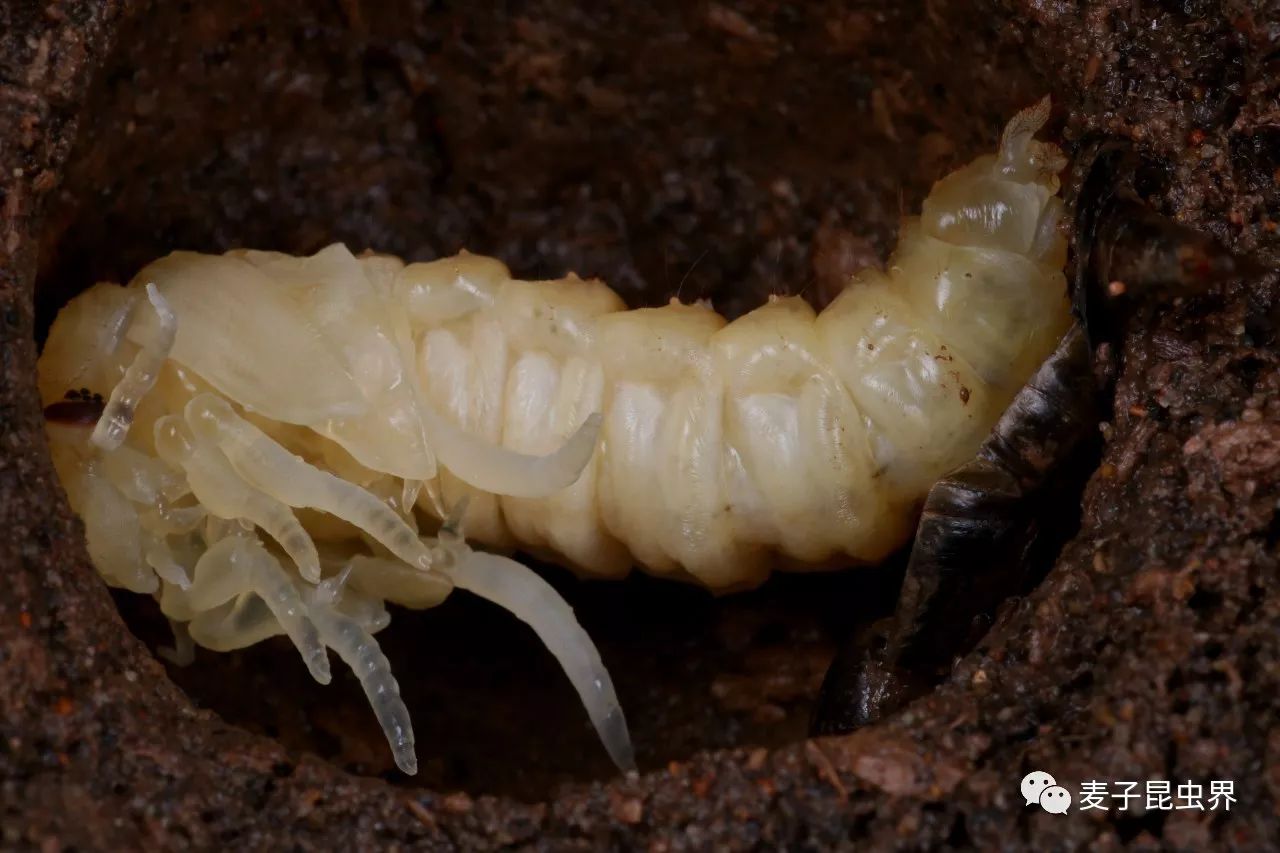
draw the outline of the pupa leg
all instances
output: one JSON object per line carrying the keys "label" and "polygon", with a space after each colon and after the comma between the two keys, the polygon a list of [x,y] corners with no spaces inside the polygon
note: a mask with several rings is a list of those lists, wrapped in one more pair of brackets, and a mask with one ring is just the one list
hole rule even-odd
{"label": "pupa leg", "polygon": [[[187,590],[166,589],[161,600],[162,609],[169,618],[191,619],[193,635],[203,645],[210,647],[211,637],[223,648],[238,648],[256,641],[262,631],[285,633],[298,650],[312,675],[322,685],[331,681],[328,658],[316,628],[308,618],[305,605],[290,577],[280,563],[255,537],[232,535],[221,539],[201,555],[192,573],[192,583]],[[247,593],[254,594],[268,610],[265,616],[250,618],[256,609],[238,608],[235,619],[224,619],[220,616],[201,619],[199,614],[206,614]],[[239,627],[245,627],[245,633],[236,633]]]}
{"label": "pupa leg", "polygon": [[162,658],[179,667],[185,667],[191,665],[195,659],[195,644],[189,633],[186,623],[168,620],[174,639],[174,643],[172,647],[161,646],[156,649],[158,655]]}
{"label": "pupa leg", "polygon": [[157,315],[157,329],[152,340],[143,345],[122,379],[111,392],[103,413],[91,434],[91,443],[104,450],[114,450],[123,444],[140,400],[154,385],[164,362],[168,357],[176,339],[177,321],[173,312],[154,284],[147,284],[146,289],[147,296]]}
{"label": "pupa leg", "polygon": [[364,624],[335,608],[349,572],[345,571],[340,575],[307,590],[307,613],[325,646],[332,648],[352,670],[360,684],[391,747],[396,764],[406,775],[416,775],[418,766],[415,751],[415,738],[408,709],[401,697],[398,683],[391,671],[391,665],[376,640]]}
{"label": "pupa leg", "polygon": [[555,657],[575,688],[602,743],[619,769],[627,773],[636,769],[634,752],[625,718],[612,681],[598,651],[574,615],[572,609],[549,584],[526,566],[504,557],[471,550],[456,538],[451,544],[458,559],[448,571],[455,585],[506,609],[533,629],[549,652]]}
{"label": "pupa leg", "polygon": [[192,493],[211,515],[228,520],[245,520],[260,528],[276,541],[295,563],[303,577],[313,583],[320,580],[319,555],[309,534],[297,520],[289,506],[253,486],[241,477],[217,447],[194,432],[176,415],[166,415],[155,422],[155,438],[158,455],[174,468],[184,471]]}
{"label": "pupa leg", "polygon": [[430,570],[436,557],[403,517],[373,494],[314,466],[289,451],[237,414],[226,401],[211,394],[200,394],[188,403],[184,416],[193,434],[218,450],[245,484],[285,506],[316,508],[340,518],[365,531],[403,561],[422,570]]}

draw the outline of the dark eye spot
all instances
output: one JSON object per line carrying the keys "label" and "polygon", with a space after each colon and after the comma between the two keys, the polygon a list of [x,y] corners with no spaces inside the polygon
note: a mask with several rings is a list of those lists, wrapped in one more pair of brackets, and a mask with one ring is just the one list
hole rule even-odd
{"label": "dark eye spot", "polygon": [[44,417],[47,422],[76,426],[92,426],[99,420],[103,413],[106,405],[100,400],[73,398],[52,403],[44,409]]}

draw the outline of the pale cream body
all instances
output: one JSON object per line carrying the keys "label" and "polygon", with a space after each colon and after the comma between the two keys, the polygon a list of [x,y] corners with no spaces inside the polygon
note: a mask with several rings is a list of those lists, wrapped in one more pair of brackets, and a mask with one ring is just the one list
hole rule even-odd
{"label": "pale cream body", "polygon": [[519,451],[541,453],[555,449],[594,410],[606,414],[597,450],[574,486],[550,497],[535,499],[488,495],[443,474],[444,502],[468,495],[467,534],[487,545],[531,549],[592,576],[620,576],[636,563],[651,573],[688,578],[717,590],[755,585],[774,568],[823,568],[878,561],[906,540],[919,505],[932,483],[973,454],[1018,389],[1049,353],[1069,324],[1054,150],[1034,143],[1008,157],[986,156],[939,182],[925,203],[923,217],[908,220],[887,271],[862,273],[819,315],[798,297],[777,298],[729,324],[707,306],[678,304],[629,312],[605,285],[593,281],[521,282],[493,259],[467,255],[404,267],[397,274],[415,333],[423,390],[434,404],[471,432]]}
{"label": "pale cream body", "polygon": [[[500,262],[470,254],[409,266],[387,256],[354,257],[340,245],[306,258],[244,250],[216,256],[177,252],[143,269],[128,288],[99,284],[73,300],[55,321],[40,362],[40,390],[47,406],[80,387],[113,394],[102,445],[83,428],[50,424],[50,449],[72,505],[85,521],[90,556],[110,583],[158,595],[164,612],[210,648],[231,648],[287,632],[321,678],[325,644],[352,660],[377,646],[368,635],[386,624],[385,601],[430,607],[458,584],[518,607],[532,603],[581,631],[540,588],[515,595],[504,580],[513,575],[450,537],[422,538],[417,528],[468,499],[461,530],[474,541],[546,554],[592,576],[619,576],[633,565],[725,590],[758,584],[774,568],[828,568],[878,560],[907,540],[916,508],[933,482],[973,454],[1004,408],[1069,325],[1056,148],[1031,139],[1045,117],[1043,104],[1011,121],[996,155],[984,157],[935,184],[920,218],[908,220],[886,272],[865,272],[819,315],[796,297],[776,299],[731,323],[698,304],[630,311],[599,281],[515,281]],[[544,623],[540,632],[584,692],[601,685],[599,657]],[[593,719],[606,729],[616,704],[610,686]],[[345,565],[352,570],[343,589],[314,586]],[[156,285],[150,311],[144,286]]]}

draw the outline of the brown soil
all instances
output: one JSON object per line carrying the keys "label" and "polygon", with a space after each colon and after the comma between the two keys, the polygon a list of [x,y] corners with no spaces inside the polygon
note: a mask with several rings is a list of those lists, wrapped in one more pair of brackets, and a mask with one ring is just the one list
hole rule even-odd
{"label": "brown soil", "polygon": [[[1218,300],[1158,305],[1133,317],[1102,464],[1084,494],[1082,527],[1039,589],[1004,608],[994,630],[937,691],[881,725],[846,738],[804,742],[807,710],[837,639],[890,606],[893,566],[852,576],[783,578],[748,596],[720,600],[651,580],[585,586],[553,572],[612,666],[635,730],[643,775],[613,777],[562,677],[519,627],[480,603],[460,600],[425,614],[397,613],[386,640],[418,725],[424,771],[415,788],[393,773],[358,692],[348,680],[322,690],[278,643],[168,671],[150,653],[164,639],[146,602],[108,594],[93,571],[46,456],[33,380],[36,340],[64,299],[98,278],[126,278],[142,263],[176,246],[211,250],[246,244],[302,252],[339,240],[423,259],[465,247],[501,256],[522,275],[601,274],[636,304],[702,296],[737,314],[774,292],[800,292],[821,304],[848,271],[886,255],[899,218],[947,168],[989,147],[1007,116],[1049,91],[1066,144],[1100,133],[1126,137],[1170,168],[1160,209],[1274,265],[1280,258],[1280,10],[1265,2],[899,2],[582,4],[545,0],[489,11],[480,4],[413,2],[134,4],[11,0],[0,11],[0,567],[12,585],[0,602],[0,848],[450,846],[631,847],[1036,846],[1264,847],[1280,834],[1280,600],[1276,577],[1280,482],[1280,367],[1274,349],[1253,338],[1248,306],[1272,295],[1240,284]],[[1239,800],[1230,813],[1111,811],[1055,816],[1023,809],[1016,780],[1041,767],[1076,788],[1082,779],[1234,779]]]}

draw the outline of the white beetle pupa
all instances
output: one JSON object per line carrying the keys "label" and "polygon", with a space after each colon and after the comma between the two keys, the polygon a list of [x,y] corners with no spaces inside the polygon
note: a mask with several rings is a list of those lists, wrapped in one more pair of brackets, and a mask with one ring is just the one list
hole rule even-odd
{"label": "white beetle pupa", "polygon": [[[39,364],[53,459],[73,507],[84,519],[90,555],[108,583],[155,595],[183,641],[228,650],[286,633],[319,681],[329,680],[328,648],[354,669],[405,773],[416,769],[409,712],[373,635],[389,621],[384,602],[430,608],[457,586],[492,600],[526,621],[561,662],[613,760],[624,769],[634,765],[624,717],[600,656],[563,601],[543,580],[513,560],[473,551],[457,533],[495,548],[523,547],[555,556],[584,575],[617,577],[634,565],[724,591],[759,584],[773,568],[820,568],[878,561],[907,539],[917,506],[933,482],[974,453],[1004,408],[1069,326],[1058,177],[1065,160],[1055,146],[1032,139],[1049,114],[1047,100],[1011,120],[997,150],[938,181],[917,218],[906,221],[888,269],[863,273],[820,315],[798,298],[778,298],[730,324],[703,304],[626,311],[618,296],[598,281],[519,282],[496,260],[468,254],[409,266],[386,255],[354,256],[340,244],[303,258],[252,250],[216,256],[177,252],[148,265],[127,288],[101,283],[75,298],[55,320]],[[58,413],[69,389],[111,391],[96,430]],[[444,519],[449,507],[463,507],[461,519]]]}

